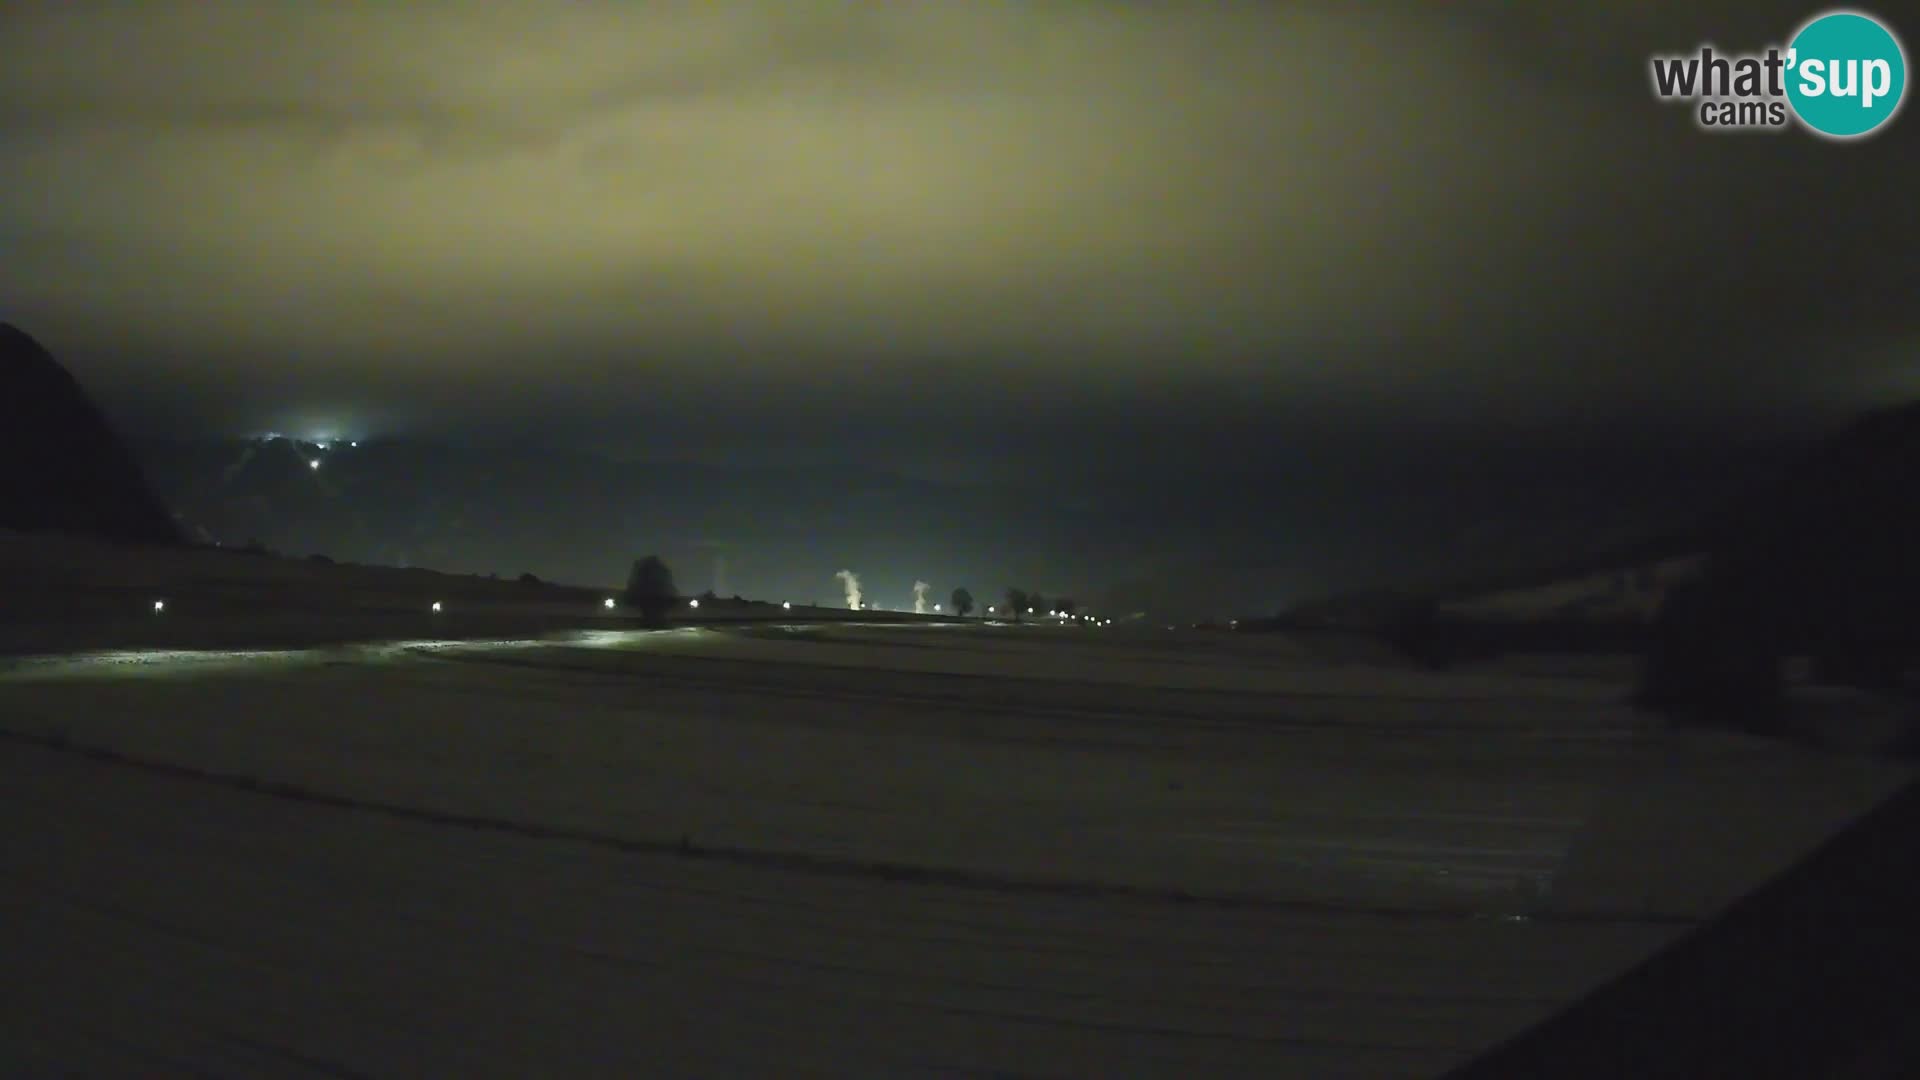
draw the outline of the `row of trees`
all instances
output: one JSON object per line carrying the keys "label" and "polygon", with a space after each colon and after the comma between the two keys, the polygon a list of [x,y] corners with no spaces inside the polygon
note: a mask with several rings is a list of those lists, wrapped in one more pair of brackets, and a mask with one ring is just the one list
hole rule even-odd
{"label": "row of trees", "polygon": [[1005,595],[1007,608],[1017,621],[1024,613],[1058,612],[1069,617],[1077,613],[1077,602],[1071,598],[1063,597],[1051,602],[1040,592],[1031,592],[1018,588],[1009,588]]}
{"label": "row of trees", "polygon": [[[1005,592],[1005,610],[1017,621],[1024,613],[1057,612],[1070,617],[1078,612],[1077,602],[1071,598],[1061,598],[1050,603],[1043,594],[1010,586]],[[951,599],[954,612],[964,617],[975,611],[976,602],[970,591],[963,587],[954,589]]]}

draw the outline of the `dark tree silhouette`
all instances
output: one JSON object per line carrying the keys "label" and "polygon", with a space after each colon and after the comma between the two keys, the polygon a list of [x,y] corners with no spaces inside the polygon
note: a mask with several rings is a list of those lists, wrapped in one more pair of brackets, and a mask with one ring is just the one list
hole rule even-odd
{"label": "dark tree silhouette", "polygon": [[1679,585],[1668,592],[1655,623],[1635,703],[1645,708],[1671,713],[1679,722],[1740,729],[1762,734],[1777,732],[1784,721],[1785,701],[1780,642],[1775,634],[1765,591],[1748,588],[1716,567],[1702,580]]}
{"label": "dark tree silhouette", "polygon": [[1007,606],[1015,621],[1019,621],[1022,615],[1031,604],[1032,598],[1023,590],[1011,587],[1006,590],[1005,598]]}
{"label": "dark tree silhouette", "polygon": [[639,610],[645,622],[651,625],[663,625],[678,596],[670,570],[657,555],[649,555],[633,563],[622,599],[625,605]]}
{"label": "dark tree silhouette", "polygon": [[1043,594],[1034,592],[1027,596],[1026,608],[1031,608],[1035,614],[1044,614],[1048,609],[1048,604]]}
{"label": "dark tree silhouette", "polygon": [[954,612],[963,617],[969,615],[974,608],[975,602],[973,597],[969,590],[964,587],[958,587],[953,590],[950,598]]}
{"label": "dark tree silhouette", "polygon": [[1056,608],[1064,614],[1070,617],[1077,613],[1077,601],[1069,597],[1062,597],[1056,603]]}

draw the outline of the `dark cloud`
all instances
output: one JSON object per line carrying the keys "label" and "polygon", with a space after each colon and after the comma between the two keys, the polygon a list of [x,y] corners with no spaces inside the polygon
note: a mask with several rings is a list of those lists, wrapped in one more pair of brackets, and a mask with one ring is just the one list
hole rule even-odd
{"label": "dark cloud", "polygon": [[1065,462],[1089,439],[1123,433],[1146,454],[1251,452],[1276,424],[1365,434],[1503,424],[1519,431],[1795,417],[1918,392],[1913,118],[1881,137],[1842,147],[1798,134],[1709,137],[1649,96],[1645,57],[1711,40],[1738,49],[1781,39],[1810,12],[1787,4],[1459,4],[765,3],[436,4],[430,5],[21,4],[0,15],[0,314],[39,334],[123,409],[236,428],[313,424],[492,428],[643,448],[649,439],[725,453],[774,437],[828,454],[887,451],[947,474],[977,474],[1013,450]]}

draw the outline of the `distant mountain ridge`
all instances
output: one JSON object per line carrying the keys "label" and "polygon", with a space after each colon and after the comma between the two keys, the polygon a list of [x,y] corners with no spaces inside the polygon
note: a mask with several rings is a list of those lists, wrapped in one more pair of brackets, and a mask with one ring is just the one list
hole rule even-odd
{"label": "distant mountain ridge", "polygon": [[967,565],[966,549],[996,550],[1007,507],[994,492],[947,487],[875,470],[810,466],[751,468],[676,461],[627,461],[583,451],[445,444],[396,438],[324,443],[278,438],[149,443],[142,448],[158,481],[200,541],[238,547],[253,544],[294,555],[321,553],[340,560],[514,576],[527,571],[552,580],[608,584],[621,582],[639,554],[661,553],[690,592],[709,587],[716,555],[728,561],[728,591],[750,591],[803,601],[838,597],[831,575],[843,566],[912,579]]}
{"label": "distant mountain ridge", "polygon": [[1872,411],[1818,440],[1769,447],[1722,496],[1631,541],[1484,574],[1329,595],[1296,605],[1275,622],[1282,625],[1304,622],[1373,627],[1392,626],[1426,603],[1443,615],[1473,620],[1650,619],[1670,586],[1697,577],[1712,564],[1758,581],[1777,581],[1782,604],[1819,606],[1818,597],[1850,584],[1863,560],[1871,564],[1886,593],[1920,596],[1920,446],[1920,402]]}

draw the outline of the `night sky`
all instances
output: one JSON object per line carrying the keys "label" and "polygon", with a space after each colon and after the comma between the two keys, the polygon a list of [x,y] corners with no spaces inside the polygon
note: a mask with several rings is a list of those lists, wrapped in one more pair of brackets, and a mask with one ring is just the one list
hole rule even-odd
{"label": "night sky", "polygon": [[[1055,478],[1064,500],[1137,498],[1139,474],[1191,487],[1224,465],[1372,462],[1373,474],[1466,443],[1571,462],[1609,440],[1623,452],[1804,431],[1862,406],[1920,397],[1919,120],[1905,114],[1878,137],[1842,146],[1801,133],[1708,135],[1649,93],[1647,55],[1700,45],[1755,49],[1784,39],[1813,9],[1783,4],[1457,4],[767,3],[9,5],[0,19],[0,315],[42,339],[132,430],[165,433],[421,434],[726,462],[854,462],[962,485]],[[1274,529],[1299,529],[1296,511],[1277,508]]]}

